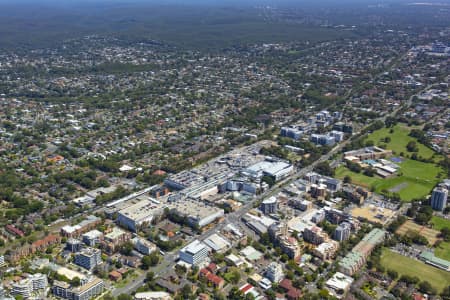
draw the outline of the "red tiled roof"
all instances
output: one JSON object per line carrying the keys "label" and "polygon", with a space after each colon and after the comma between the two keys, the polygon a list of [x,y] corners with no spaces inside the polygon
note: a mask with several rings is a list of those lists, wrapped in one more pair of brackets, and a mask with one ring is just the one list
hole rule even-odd
{"label": "red tiled roof", "polygon": [[302,293],[299,289],[293,288],[288,291],[287,296],[290,299],[300,299],[301,295],[302,297]]}
{"label": "red tiled roof", "polygon": [[217,270],[217,265],[213,263],[210,263],[207,268],[209,271],[214,272]]}
{"label": "red tiled roof", "polygon": [[247,284],[240,289],[244,294],[248,291],[254,287],[250,284]]}
{"label": "red tiled roof", "polygon": [[292,284],[291,280],[290,280],[286,278],[284,278],[279,284],[280,287],[286,290],[288,290],[292,289]]}
{"label": "red tiled roof", "polygon": [[166,172],[162,170],[157,170],[153,172],[154,175],[158,175],[161,176],[166,174]]}
{"label": "red tiled roof", "polygon": [[23,231],[10,224],[8,224],[7,226],[6,224],[6,229],[12,233],[20,236],[24,236],[25,235]]}
{"label": "red tiled roof", "polygon": [[217,285],[221,284],[224,280],[224,279],[214,274],[210,273],[207,276],[208,281],[209,281],[215,284],[216,285]]}

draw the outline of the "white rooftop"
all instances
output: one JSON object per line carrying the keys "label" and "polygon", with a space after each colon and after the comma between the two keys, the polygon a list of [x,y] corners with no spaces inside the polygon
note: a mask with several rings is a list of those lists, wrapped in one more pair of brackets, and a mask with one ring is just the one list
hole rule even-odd
{"label": "white rooftop", "polygon": [[195,254],[203,250],[206,246],[206,245],[198,240],[194,240],[193,242],[187,245],[183,248],[182,247],[181,251],[192,254]]}
{"label": "white rooftop", "polygon": [[219,235],[216,233],[214,233],[203,241],[205,244],[213,250],[215,251],[219,251],[227,248],[231,246],[230,242],[223,237]]}
{"label": "white rooftop", "polygon": [[352,284],[353,280],[353,278],[342,273],[338,272],[336,272],[333,276],[333,277],[329,279],[326,283],[326,286],[334,290],[345,290]]}

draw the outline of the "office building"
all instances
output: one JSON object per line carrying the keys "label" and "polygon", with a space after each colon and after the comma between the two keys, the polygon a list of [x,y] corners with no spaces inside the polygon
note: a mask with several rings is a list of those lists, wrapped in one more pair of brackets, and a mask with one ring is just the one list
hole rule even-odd
{"label": "office building", "polygon": [[61,227],[61,235],[67,237],[71,238],[78,237],[83,233],[95,228],[97,225],[101,223],[101,218],[97,217],[93,215],[89,215],[86,219],[79,223],[73,226],[69,225]]}
{"label": "office building", "polygon": [[70,284],[62,281],[58,281],[56,279],[53,283],[52,290],[52,292],[55,296],[66,299],[72,299],[71,297],[72,295],[70,291]]}
{"label": "office building", "polygon": [[203,243],[198,240],[194,240],[194,241],[183,248],[179,251],[179,256],[180,260],[186,263],[193,265],[197,265],[201,263],[205,260],[208,255],[208,247]]}
{"label": "office building", "polygon": [[275,262],[271,262],[268,267],[265,273],[265,275],[271,282],[275,283],[279,283],[283,278],[284,277],[283,268],[280,263]]}
{"label": "office building", "polygon": [[338,122],[333,125],[333,130],[351,134],[353,133],[353,126],[351,124],[347,124],[342,122]]}
{"label": "office building", "polygon": [[27,298],[31,297],[33,290],[31,281],[27,279],[24,279],[20,281],[12,284],[11,287],[11,295],[19,295],[23,297],[23,298]]}
{"label": "office building", "polygon": [[324,242],[328,239],[328,236],[320,227],[314,226],[310,228],[306,228],[303,232],[303,239],[307,242],[316,245],[318,245]]}
{"label": "office building", "polygon": [[81,251],[83,247],[83,243],[80,240],[72,238],[69,238],[66,243],[66,250],[68,250],[74,253]]}
{"label": "office building", "polygon": [[71,291],[72,295],[72,300],[88,300],[93,298],[98,295],[102,294],[104,289],[104,284],[103,280],[96,278],[95,279],[79,287],[74,288],[73,287]]}
{"label": "office building", "polygon": [[103,233],[97,230],[92,230],[88,232],[83,234],[82,237],[82,241],[87,245],[91,247],[93,247],[95,246],[101,242],[103,238]]}
{"label": "office building", "polygon": [[304,132],[296,128],[286,127],[282,127],[280,131],[280,135],[284,137],[288,137],[293,139],[295,140],[299,140],[302,136]]}
{"label": "office building", "polygon": [[109,253],[112,253],[116,251],[118,247],[119,247],[131,239],[132,235],[128,232],[121,229],[117,227],[113,227],[113,228],[110,232],[105,235],[104,240],[102,244],[104,249]]}
{"label": "office building", "polygon": [[334,136],[321,134],[312,134],[310,138],[310,141],[315,144],[318,145],[327,146],[331,146],[335,144],[336,140]]}
{"label": "office building", "polygon": [[132,240],[134,247],[139,253],[146,255],[148,255],[157,250],[157,249],[156,245],[149,241],[138,237],[137,237]]}
{"label": "office building", "polygon": [[46,289],[48,285],[48,280],[46,275],[45,274],[37,273],[32,275],[31,275],[27,278],[31,281],[32,285],[32,290],[34,291],[42,289]]}
{"label": "office building", "polygon": [[48,285],[47,276],[38,272],[37,274],[31,275],[29,277],[18,282],[13,283],[11,286],[11,295],[19,295],[25,298],[31,297],[33,292],[46,289]]}
{"label": "office building", "polygon": [[260,206],[260,210],[265,214],[272,214],[277,212],[277,210],[278,202],[276,197],[272,196],[272,197],[264,199],[261,204]]}
{"label": "office building", "polygon": [[434,210],[442,211],[446,208],[447,204],[448,194],[448,190],[444,188],[439,186],[434,189],[432,193],[431,200],[431,205]]}
{"label": "office building", "polygon": [[79,253],[75,255],[75,258],[74,263],[88,270],[92,270],[93,269],[98,265],[102,263],[101,255],[101,251],[98,249],[91,248],[87,248],[85,249],[84,249]]}
{"label": "office building", "polygon": [[350,287],[353,282],[353,278],[342,273],[338,272],[336,272],[325,284],[326,289],[330,292],[331,295],[339,299],[343,298],[348,291]]}
{"label": "office building", "polygon": [[323,243],[322,243],[313,249],[313,254],[323,260],[329,260],[335,257],[336,253],[339,248],[339,243],[335,241],[331,240],[328,241]]}
{"label": "office building", "polygon": [[333,239],[340,242],[344,241],[349,239],[351,232],[351,224],[347,222],[343,222],[336,228],[334,233],[333,235]]}
{"label": "office building", "polygon": [[185,199],[171,203],[169,207],[173,213],[175,213],[181,217],[186,218],[190,226],[194,227],[201,228],[208,225],[224,216],[224,210],[215,206],[210,205],[202,201]]}
{"label": "office building", "polygon": [[214,233],[207,238],[202,241],[212,250],[210,251],[212,251],[221,253],[226,251],[227,250],[231,247],[231,243],[226,239],[220,235],[216,233]]}
{"label": "office building", "polygon": [[90,300],[103,293],[104,287],[104,282],[100,279],[96,278],[78,287],[71,287],[67,282],[54,281],[52,288],[52,292],[55,296],[66,299],[71,300]]}
{"label": "office building", "polygon": [[334,131],[334,130],[330,132],[329,135],[330,136],[334,138],[335,142],[339,143],[339,142],[343,141],[344,137],[344,133],[339,131]]}

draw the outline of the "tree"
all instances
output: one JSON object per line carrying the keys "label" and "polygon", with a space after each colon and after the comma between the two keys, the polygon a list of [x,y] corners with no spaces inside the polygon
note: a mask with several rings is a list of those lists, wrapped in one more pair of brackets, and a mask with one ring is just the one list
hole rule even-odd
{"label": "tree", "polygon": [[233,286],[230,291],[228,295],[228,299],[231,300],[242,300],[243,298],[243,292],[238,289],[240,288]]}
{"label": "tree", "polygon": [[79,277],[75,277],[70,281],[71,285],[72,285],[76,287],[80,286],[81,285],[81,281]]}
{"label": "tree", "polygon": [[190,285],[189,284],[185,284],[182,288],[181,291],[182,299],[190,299],[190,298],[192,294],[192,289]]}
{"label": "tree", "polygon": [[110,292],[109,293],[103,296],[102,300],[114,300],[114,297],[112,296]]}
{"label": "tree", "polygon": [[398,272],[394,270],[390,269],[387,272],[388,276],[392,279],[394,280],[398,278]]}
{"label": "tree", "polygon": [[155,278],[155,276],[154,272],[150,271],[148,273],[147,271],[146,278],[146,282],[152,282]]}
{"label": "tree", "polygon": [[328,162],[324,161],[316,165],[317,166],[313,169],[318,173],[327,176],[334,176],[334,169],[332,168],[331,167]]}
{"label": "tree", "polygon": [[352,178],[348,175],[346,175],[343,180],[344,184],[345,183],[351,184],[352,182]]}
{"label": "tree", "polygon": [[418,152],[418,147],[416,142],[415,141],[411,141],[407,144],[406,148],[408,152]]}
{"label": "tree", "polygon": [[125,294],[120,294],[117,298],[117,300],[133,300],[133,297],[131,295]]}
{"label": "tree", "polygon": [[419,289],[422,293],[431,294],[436,294],[436,291],[428,281],[422,281],[419,285]]}
{"label": "tree", "polygon": [[134,247],[132,243],[131,242],[126,242],[122,247],[121,246],[120,253],[127,256],[131,255],[132,250],[133,252]]}
{"label": "tree", "polygon": [[269,187],[272,187],[275,183],[275,181],[273,177],[269,176],[263,176],[261,180],[269,185]]}

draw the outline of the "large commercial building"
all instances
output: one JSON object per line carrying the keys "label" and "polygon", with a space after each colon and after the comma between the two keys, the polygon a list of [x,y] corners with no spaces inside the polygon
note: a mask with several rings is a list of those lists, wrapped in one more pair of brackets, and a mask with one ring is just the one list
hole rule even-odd
{"label": "large commercial building", "polygon": [[208,247],[203,243],[198,240],[194,240],[194,241],[183,248],[179,251],[179,256],[180,260],[186,263],[193,265],[197,265],[201,263],[205,260],[208,255]]}
{"label": "large commercial building", "polygon": [[176,174],[171,175],[167,178],[164,180],[164,184],[173,189],[178,190],[182,190],[184,189],[201,183],[204,182],[204,177],[189,170],[185,170]]}
{"label": "large commercial building", "polygon": [[90,248],[86,248],[81,251],[81,252],[76,254],[75,256],[74,263],[88,270],[92,270],[93,269],[98,265],[102,263],[101,255],[101,251],[98,249]]}
{"label": "large commercial building", "polygon": [[213,206],[207,204],[201,201],[195,200],[189,200],[185,199],[185,200],[176,201],[170,204],[168,207],[179,216],[186,217],[188,221],[190,226],[194,226],[200,228],[205,226],[224,216],[224,210],[220,208]]}
{"label": "large commercial building", "polygon": [[282,161],[278,161],[266,160],[257,163],[247,168],[242,171],[242,175],[246,176],[254,180],[258,180],[265,176],[273,177],[275,181],[280,180],[290,175],[293,171],[293,166],[289,163]]}
{"label": "large commercial building", "polygon": [[446,208],[447,204],[448,195],[448,191],[446,188],[442,187],[439,186],[434,189],[432,193],[431,200],[431,205],[434,210],[442,211]]}
{"label": "large commercial building", "polygon": [[117,222],[122,226],[136,233],[141,227],[149,226],[155,215],[160,215],[162,211],[162,207],[157,203],[146,199],[144,199],[130,206],[123,209],[118,212]]}
{"label": "large commercial building", "polygon": [[230,248],[231,244],[228,240],[216,233],[214,233],[207,238],[203,241],[212,251],[217,252],[224,252]]}

